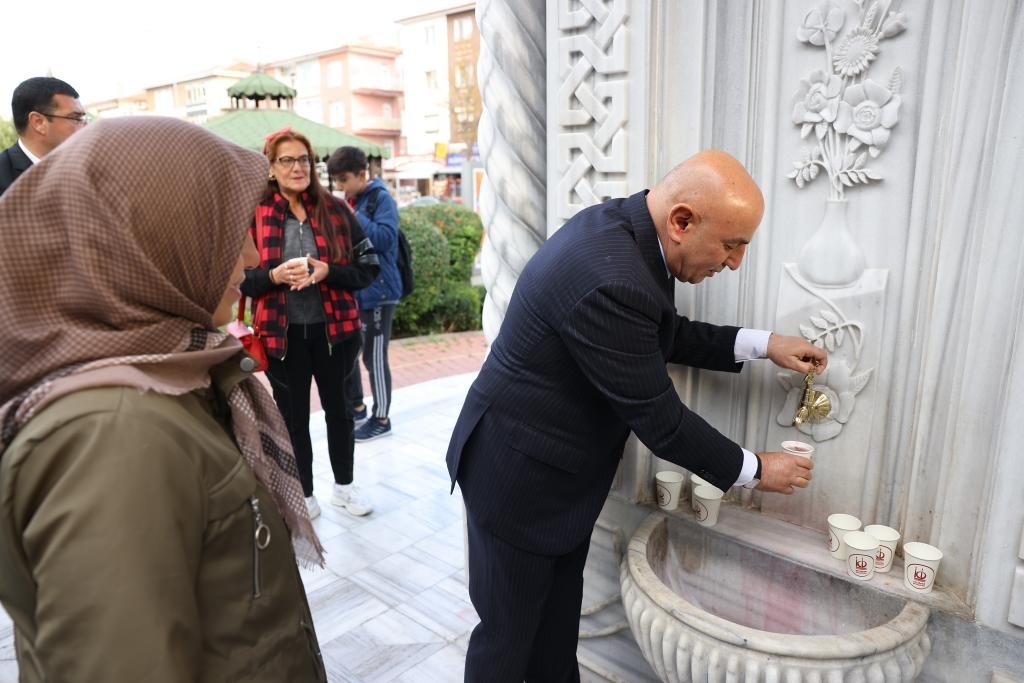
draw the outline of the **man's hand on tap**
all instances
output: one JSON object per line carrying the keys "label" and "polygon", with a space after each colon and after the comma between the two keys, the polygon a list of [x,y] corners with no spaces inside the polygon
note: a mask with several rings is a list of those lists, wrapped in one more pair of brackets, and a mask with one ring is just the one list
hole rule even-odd
{"label": "man's hand on tap", "polygon": [[767,348],[767,357],[773,362],[780,367],[793,370],[806,375],[814,366],[817,374],[823,373],[827,366],[827,354],[824,349],[817,347],[801,337],[780,335],[773,332],[769,338]]}

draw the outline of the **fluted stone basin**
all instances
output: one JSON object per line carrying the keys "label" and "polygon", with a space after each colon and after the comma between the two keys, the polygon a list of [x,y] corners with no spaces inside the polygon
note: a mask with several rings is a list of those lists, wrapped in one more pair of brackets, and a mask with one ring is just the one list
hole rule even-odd
{"label": "fluted stone basin", "polygon": [[925,627],[930,613],[926,607],[795,563],[737,542],[685,520],[655,512],[642,523],[631,540],[621,567],[622,596],[629,624],[644,656],[664,682],[762,682],[889,683],[914,680],[931,648]]}

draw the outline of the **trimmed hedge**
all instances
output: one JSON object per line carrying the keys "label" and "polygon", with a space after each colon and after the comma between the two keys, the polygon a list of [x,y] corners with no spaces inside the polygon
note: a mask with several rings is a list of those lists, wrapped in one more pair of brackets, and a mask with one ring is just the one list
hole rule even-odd
{"label": "trimmed hedge", "polygon": [[401,300],[396,310],[393,322],[392,337],[412,336],[423,334],[420,330],[430,322],[430,312],[436,305],[446,287],[450,259],[448,243],[438,228],[421,216],[402,209],[399,213],[400,227],[407,237],[413,255],[412,259],[415,282],[414,292]]}
{"label": "trimmed hedge", "polygon": [[478,214],[462,205],[449,203],[411,207],[404,210],[418,217],[422,217],[437,227],[446,238],[449,244],[451,269],[448,279],[453,282],[469,282],[472,274],[473,262],[480,249],[483,233],[482,221]]}
{"label": "trimmed hedge", "polygon": [[407,234],[413,254],[413,267],[416,283],[413,293],[398,304],[393,325],[393,337],[398,337],[481,329],[481,317],[484,294],[483,288],[470,285],[473,263],[481,244],[483,229],[480,217],[470,209],[454,204],[402,208],[399,213],[401,229]]}

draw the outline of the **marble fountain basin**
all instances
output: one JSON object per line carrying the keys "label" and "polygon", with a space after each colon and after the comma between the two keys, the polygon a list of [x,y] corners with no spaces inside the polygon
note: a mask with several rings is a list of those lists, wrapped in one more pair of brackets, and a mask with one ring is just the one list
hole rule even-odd
{"label": "marble fountain basin", "polygon": [[930,611],[924,606],[791,561],[740,543],[686,519],[655,512],[646,518],[631,539],[620,570],[623,603],[632,632],[645,658],[663,682],[757,682],[884,683],[915,680],[932,646],[925,630]]}

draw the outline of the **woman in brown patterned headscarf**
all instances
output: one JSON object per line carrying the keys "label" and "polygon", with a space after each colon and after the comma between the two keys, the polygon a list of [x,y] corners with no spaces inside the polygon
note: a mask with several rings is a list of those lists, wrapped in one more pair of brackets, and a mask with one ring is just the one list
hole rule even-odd
{"label": "woman in brown patterned headscarf", "polygon": [[326,680],[295,558],[320,563],[322,552],[308,518],[287,434],[272,399],[246,371],[252,365],[234,339],[216,329],[230,318],[245,266],[256,261],[246,229],[268,173],[266,161],[193,125],[170,119],[145,118],[103,121],[82,131],[37,164],[0,201],[5,247],[0,253],[0,317],[5,326],[0,363],[0,600],[14,622],[21,680],[119,681]]}

